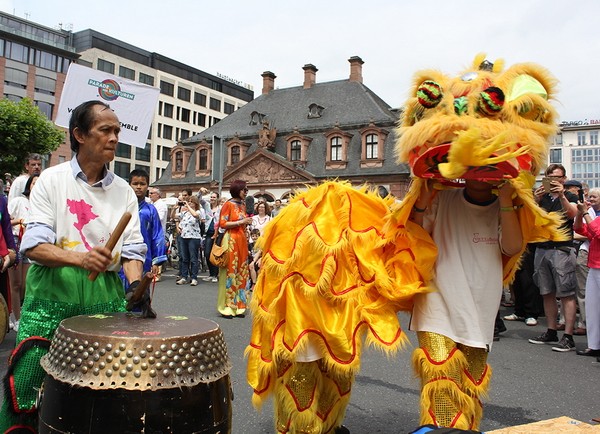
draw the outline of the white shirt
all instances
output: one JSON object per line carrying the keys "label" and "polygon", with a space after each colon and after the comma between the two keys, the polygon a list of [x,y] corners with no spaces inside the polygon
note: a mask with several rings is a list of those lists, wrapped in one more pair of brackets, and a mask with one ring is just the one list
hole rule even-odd
{"label": "white shirt", "polygon": [[10,187],[9,193],[7,198],[9,203],[13,199],[22,196],[23,191],[30,176],[31,175],[25,174],[17,177],[12,183]]}
{"label": "white shirt", "polygon": [[410,330],[434,332],[446,336],[458,343],[477,348],[490,348],[493,340],[494,323],[502,294],[502,261],[500,245],[499,214],[499,205],[497,200],[490,205],[482,206],[471,204],[463,197],[463,189],[440,191],[425,215],[424,228],[429,231],[438,248],[438,256],[435,267],[436,274],[432,285],[438,291],[416,295],[410,326]]}
{"label": "white shirt", "polygon": [[154,202],[151,202],[155,207],[158,213],[164,233],[166,233],[166,226],[168,211],[168,207],[164,200],[161,198]]}

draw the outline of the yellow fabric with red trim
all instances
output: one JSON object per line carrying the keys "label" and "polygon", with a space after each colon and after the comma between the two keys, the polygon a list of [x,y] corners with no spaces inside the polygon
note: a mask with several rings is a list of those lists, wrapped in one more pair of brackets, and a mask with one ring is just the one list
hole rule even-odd
{"label": "yellow fabric with red trim", "polygon": [[412,309],[412,295],[429,289],[423,282],[430,281],[437,250],[428,234],[420,227],[410,222],[397,223],[389,211],[395,204],[393,198],[382,199],[365,188],[358,190],[344,182],[327,182],[296,196],[267,227],[259,242],[263,251],[261,269],[252,299],[253,325],[251,341],[246,351],[248,358],[247,378],[254,391],[253,403],[258,407],[272,390],[277,374],[277,364],[284,360],[293,362],[308,344],[309,334],[312,347],[318,347],[328,370],[356,373],[359,367],[362,340],[387,352],[396,351],[406,340],[397,318],[397,311]]}

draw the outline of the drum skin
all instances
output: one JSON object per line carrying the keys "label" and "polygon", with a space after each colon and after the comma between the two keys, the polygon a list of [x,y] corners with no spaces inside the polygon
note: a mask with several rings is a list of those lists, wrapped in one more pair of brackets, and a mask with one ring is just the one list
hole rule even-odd
{"label": "drum skin", "polygon": [[232,414],[230,380],[228,375],[212,383],[173,389],[160,389],[156,391],[106,390],[93,390],[86,387],[78,387],[65,384],[47,375],[43,387],[43,395],[40,410],[39,434],[68,433],[84,433],[95,434],[118,433],[143,433],[147,434],[170,433],[191,433],[222,434],[231,433],[231,420]]}
{"label": "drum skin", "polygon": [[41,363],[47,374],[40,392],[39,413],[39,433],[192,433],[223,434],[231,432],[232,407],[232,393],[229,374],[231,367],[223,335],[217,323],[206,319],[172,315],[149,319],[129,313],[109,313],[97,315],[71,317],[62,321],[55,333],[48,353],[42,358]]}

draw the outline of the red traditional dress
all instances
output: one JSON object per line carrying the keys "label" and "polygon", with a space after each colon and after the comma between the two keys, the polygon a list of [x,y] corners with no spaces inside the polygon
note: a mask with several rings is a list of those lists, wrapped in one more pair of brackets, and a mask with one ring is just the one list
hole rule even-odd
{"label": "red traditional dress", "polygon": [[[221,268],[219,275],[219,290],[217,304],[217,309],[221,315],[228,316],[244,315],[246,308],[246,300],[245,289],[249,273],[247,261],[248,255],[248,245],[245,230],[245,225],[241,226],[225,229],[225,234],[222,241],[227,248],[229,255],[229,262],[227,268]],[[245,208],[245,204],[241,201],[237,199],[231,199],[224,204],[220,213],[219,228],[224,228],[226,223],[240,220],[246,218]]]}

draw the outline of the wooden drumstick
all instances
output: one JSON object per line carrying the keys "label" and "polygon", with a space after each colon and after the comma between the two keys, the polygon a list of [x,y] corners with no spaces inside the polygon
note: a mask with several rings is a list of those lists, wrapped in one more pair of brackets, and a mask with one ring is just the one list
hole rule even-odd
{"label": "wooden drumstick", "polygon": [[[125,212],[119,221],[117,225],[107,241],[106,246],[111,252],[114,248],[124,231],[132,216],[130,212]],[[95,281],[99,273],[94,271],[91,271],[87,278],[91,281]]]}

